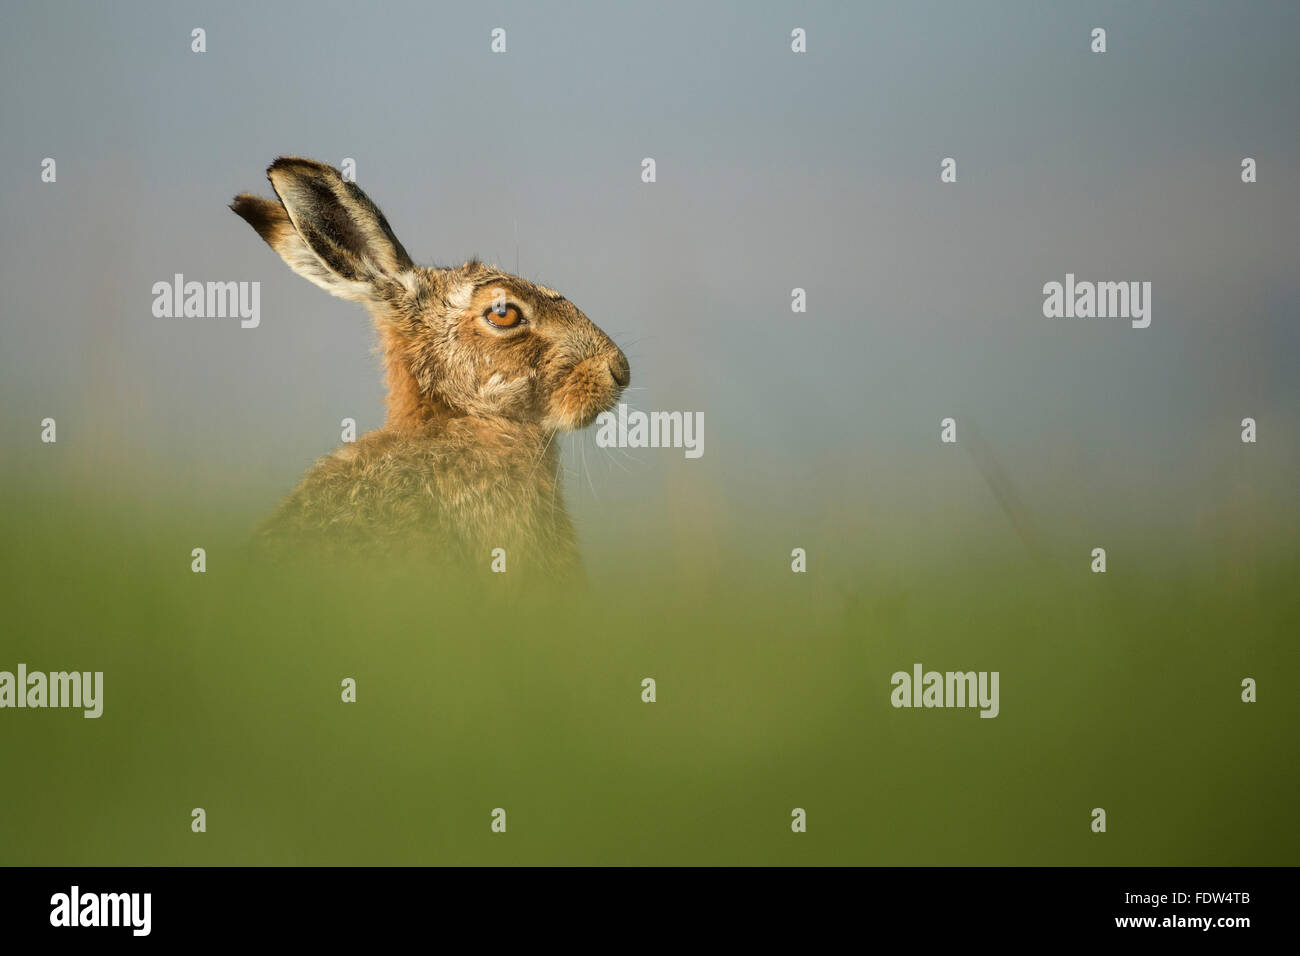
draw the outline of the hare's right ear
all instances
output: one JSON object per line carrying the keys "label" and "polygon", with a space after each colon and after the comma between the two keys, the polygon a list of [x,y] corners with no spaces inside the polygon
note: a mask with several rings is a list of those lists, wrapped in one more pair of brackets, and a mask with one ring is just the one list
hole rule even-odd
{"label": "hare's right ear", "polygon": [[355,184],[344,180],[338,171],[328,165],[295,157],[278,158],[266,172],[279,198],[279,202],[241,193],[231,204],[231,209],[245,219],[296,273],[341,298],[364,302],[380,299],[376,286],[381,280],[395,278],[414,266],[380,211]]}

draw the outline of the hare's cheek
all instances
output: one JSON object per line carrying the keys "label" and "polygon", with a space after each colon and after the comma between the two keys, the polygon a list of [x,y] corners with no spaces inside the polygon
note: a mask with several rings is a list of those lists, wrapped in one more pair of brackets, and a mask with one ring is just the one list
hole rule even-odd
{"label": "hare's cheek", "polygon": [[503,412],[519,415],[527,411],[532,407],[534,395],[533,382],[529,377],[525,376],[511,380],[499,381],[492,390],[494,403],[500,407]]}

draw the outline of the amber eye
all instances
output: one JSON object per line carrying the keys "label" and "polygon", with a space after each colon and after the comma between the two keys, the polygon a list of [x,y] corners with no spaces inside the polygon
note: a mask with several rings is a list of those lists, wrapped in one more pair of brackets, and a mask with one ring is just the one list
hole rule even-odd
{"label": "amber eye", "polygon": [[526,323],[518,307],[508,303],[501,303],[492,306],[484,314],[484,318],[492,325],[499,328],[513,328]]}

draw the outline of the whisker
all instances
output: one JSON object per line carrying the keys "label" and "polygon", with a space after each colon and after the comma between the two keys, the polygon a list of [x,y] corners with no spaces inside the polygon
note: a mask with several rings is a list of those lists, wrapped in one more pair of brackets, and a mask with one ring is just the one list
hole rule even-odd
{"label": "whisker", "polygon": [[586,442],[580,442],[579,445],[581,452],[583,468],[586,474],[589,486],[590,486],[594,499],[600,500],[591,477],[590,469],[587,465],[585,454]]}

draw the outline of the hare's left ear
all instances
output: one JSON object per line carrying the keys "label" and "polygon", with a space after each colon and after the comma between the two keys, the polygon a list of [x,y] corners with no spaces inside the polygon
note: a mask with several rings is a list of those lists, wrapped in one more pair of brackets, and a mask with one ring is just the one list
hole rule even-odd
{"label": "hare's left ear", "polygon": [[375,285],[413,268],[413,263],[393,233],[383,214],[355,184],[347,181],[329,165],[294,157],[277,158],[266,173],[280,199],[279,203],[244,194],[237,197],[230,207],[245,219],[299,275],[339,297],[364,302],[380,298]]}

